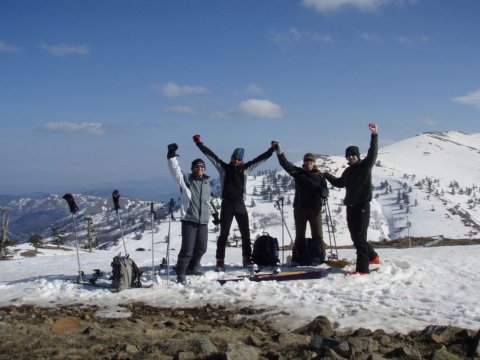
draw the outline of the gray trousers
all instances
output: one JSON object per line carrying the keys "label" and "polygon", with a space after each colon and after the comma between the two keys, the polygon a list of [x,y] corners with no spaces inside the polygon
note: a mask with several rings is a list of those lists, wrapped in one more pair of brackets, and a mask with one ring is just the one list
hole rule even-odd
{"label": "gray trousers", "polygon": [[182,243],[177,262],[176,269],[177,275],[186,275],[187,269],[192,271],[198,269],[200,266],[201,259],[207,250],[208,234],[208,224],[202,224],[186,221],[182,221]]}

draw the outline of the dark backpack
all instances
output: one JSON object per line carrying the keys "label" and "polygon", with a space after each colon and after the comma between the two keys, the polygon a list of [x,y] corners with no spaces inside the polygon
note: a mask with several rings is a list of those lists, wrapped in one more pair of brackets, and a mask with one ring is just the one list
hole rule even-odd
{"label": "dark backpack", "polygon": [[265,233],[258,237],[255,242],[253,247],[252,258],[253,263],[262,266],[275,266],[280,262],[278,257],[279,255],[279,249],[278,240],[267,233]]}
{"label": "dark backpack", "polygon": [[296,263],[299,265],[316,266],[324,263],[326,254],[322,239],[318,239],[304,238],[305,239],[300,239],[295,242],[295,246],[293,250],[292,262]]}
{"label": "dark backpack", "polygon": [[140,281],[141,274],[140,270],[134,261],[127,256],[129,255],[123,256],[118,255],[113,258],[113,260],[111,264],[112,268],[112,287],[116,289],[121,290],[132,287],[141,287],[142,285]]}

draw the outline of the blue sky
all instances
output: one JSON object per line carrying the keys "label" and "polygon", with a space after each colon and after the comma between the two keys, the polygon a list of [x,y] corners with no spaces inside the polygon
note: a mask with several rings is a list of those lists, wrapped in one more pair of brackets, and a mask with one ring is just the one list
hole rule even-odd
{"label": "blue sky", "polygon": [[[40,184],[89,184],[169,176],[165,158],[167,143],[178,142],[181,163],[188,171],[191,160],[201,155],[192,140],[192,134],[201,134],[206,144],[227,162],[234,147],[245,147],[248,161],[267,149],[272,139],[280,140],[290,161],[299,161],[304,153],[342,154],[346,146],[356,143],[365,153],[369,138],[368,123],[375,120],[379,125],[381,146],[424,132],[456,130],[471,133],[480,132],[480,2],[476,0],[280,0],[137,1],[1,0],[0,5],[0,170],[0,194],[7,184],[30,185],[32,190],[40,190]],[[265,164],[266,168],[279,167],[275,156]],[[207,162],[207,172],[216,177],[214,169]]]}

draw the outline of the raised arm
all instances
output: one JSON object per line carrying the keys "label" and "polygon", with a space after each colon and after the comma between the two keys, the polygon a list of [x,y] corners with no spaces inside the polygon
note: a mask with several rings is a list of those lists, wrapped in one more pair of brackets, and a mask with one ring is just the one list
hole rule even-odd
{"label": "raised arm", "polygon": [[202,140],[200,135],[193,135],[193,140],[202,153],[204,153],[206,156],[212,163],[216,169],[220,172],[222,172],[224,168],[227,164],[222,160],[209,148],[203,144]]}
{"label": "raised arm", "polygon": [[247,162],[243,165],[244,168],[247,173],[250,173],[257,167],[268,159],[270,158],[274,150],[271,146],[268,150],[263,153],[252,160]]}
{"label": "raised arm", "polygon": [[370,145],[368,150],[367,155],[363,161],[366,164],[370,167],[374,167],[373,166],[377,158],[378,152],[378,128],[377,124],[373,122],[369,124],[369,128],[371,132],[371,136]]}
{"label": "raised arm", "polygon": [[272,141],[272,148],[276,151],[279,162],[283,169],[292,176],[298,173],[300,169],[287,160],[285,155],[281,147],[280,143],[276,141]]}

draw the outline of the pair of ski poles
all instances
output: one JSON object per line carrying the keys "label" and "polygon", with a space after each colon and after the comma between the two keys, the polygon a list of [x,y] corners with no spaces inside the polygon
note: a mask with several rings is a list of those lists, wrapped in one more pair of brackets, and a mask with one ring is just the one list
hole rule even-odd
{"label": "pair of ski poles", "polygon": [[[175,220],[173,215],[173,211],[175,206],[175,202],[173,198],[168,202],[168,212],[169,214],[167,242],[166,261],[165,260],[167,279],[167,285],[169,282],[169,270],[170,248],[171,224],[171,220]],[[154,269],[154,222],[156,218],[156,213],[154,209],[154,204],[155,203],[151,202],[151,217],[152,239],[152,277],[155,272]]]}
{"label": "pair of ski poles", "polygon": [[[63,196],[64,201],[65,199],[69,207],[72,219],[74,236],[74,241],[76,249],[77,260],[79,276],[78,277],[78,282],[83,284],[83,272],[81,269],[79,253],[79,246],[78,244],[76,227],[75,216],[76,213],[79,209],[75,202],[74,196],[70,193],[68,193]],[[114,190],[112,194],[113,201],[119,224],[125,253],[125,256],[128,257],[128,255],[125,242],[123,229],[119,213],[118,211],[120,207],[119,204],[120,194],[118,190]]]}
{"label": "pair of ski poles", "polygon": [[[330,253],[328,257],[329,260],[337,260],[338,258],[337,242],[336,241],[335,232],[331,216],[331,214],[327,198],[322,198],[323,206],[325,210],[325,215],[327,227],[327,230],[329,237]],[[274,203],[274,207],[280,211],[281,218],[282,224],[282,263],[284,263],[284,227],[287,231],[291,241],[291,246],[294,242],[285,220],[284,213],[284,199],[285,198],[281,197]],[[294,252],[298,251],[293,244],[293,252]],[[300,254],[297,252],[296,256]],[[331,243],[333,238],[333,244]]]}

